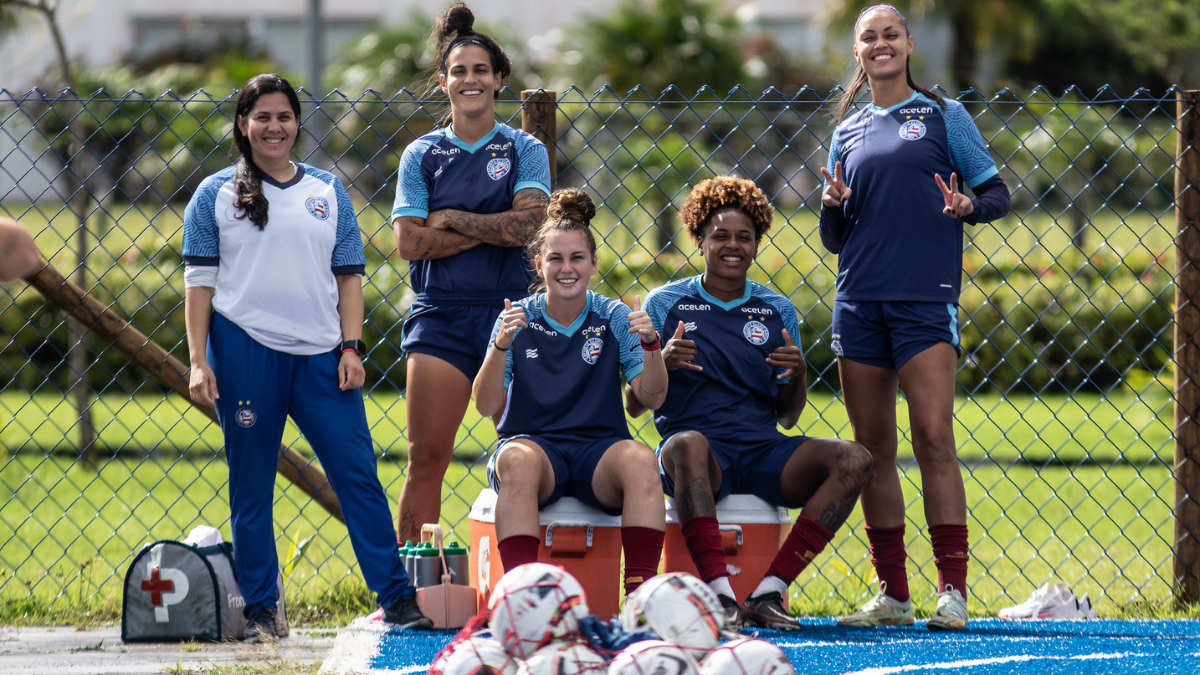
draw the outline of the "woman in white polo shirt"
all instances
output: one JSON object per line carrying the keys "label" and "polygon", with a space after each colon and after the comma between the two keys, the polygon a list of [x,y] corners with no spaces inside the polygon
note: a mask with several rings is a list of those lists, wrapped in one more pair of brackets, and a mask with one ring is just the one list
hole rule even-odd
{"label": "woman in white polo shirt", "polygon": [[362,340],[364,251],[352,203],[340,181],[330,173],[289,160],[299,129],[300,104],[292,85],[277,75],[258,75],[243,86],[236,105],[234,139],[241,156],[235,165],[206,178],[193,196],[184,215],[184,244],[187,336],[192,365],[190,387],[193,400],[215,406],[224,436],[229,468],[229,491],[235,564],[248,618],[247,639],[274,638],[278,564],[272,518],[273,491],[279,446],[289,413],[313,448],[338,495],[351,542],[369,589],[376,593],[384,621],[408,628],[432,627],[415,602],[415,591],[400,561],[389,506],[377,476],[376,459],[359,387],[364,383]]}

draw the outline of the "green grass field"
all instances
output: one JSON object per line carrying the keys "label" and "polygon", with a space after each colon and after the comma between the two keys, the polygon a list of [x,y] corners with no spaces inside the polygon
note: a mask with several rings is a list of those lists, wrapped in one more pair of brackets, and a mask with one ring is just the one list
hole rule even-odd
{"label": "green grass field", "polygon": [[[1170,401],[1124,395],[958,399],[956,409],[972,522],[972,611],[990,614],[1054,576],[1091,595],[1106,614],[1162,612],[1170,596],[1171,529],[1169,461],[1170,443]],[[153,457],[106,456],[96,471],[45,449],[66,447],[63,431],[70,428],[71,409],[61,398],[0,393],[0,440],[10,453],[0,469],[0,599],[0,623],[34,620],[112,620],[119,605],[120,583],[132,553],[146,541],[182,537],[196,524],[214,524],[228,533],[225,465],[219,452],[220,432],[203,417],[152,396],[98,398],[94,409],[102,448],[160,449]],[[288,578],[288,591],[299,617],[308,621],[336,623],[368,607],[369,595],[358,581],[344,527],[308,501],[301,491],[279,487],[276,496],[277,547],[284,561],[294,540],[316,537]],[[856,511],[852,528],[841,532],[828,552],[802,577],[795,600],[800,610],[820,614],[837,613],[868,596],[873,576]],[[495,439],[491,424],[470,415],[459,435],[464,462],[455,463],[445,479],[443,519],[463,538],[469,505],[487,480],[478,454]],[[380,461],[380,477],[392,501],[398,496],[402,478],[404,406],[396,395],[368,396],[368,408],[377,445],[394,453]],[[932,554],[921,531],[920,480],[909,450],[903,449],[915,596],[931,607]],[[834,396],[815,395],[800,424],[808,434],[849,437],[843,406]],[[642,438],[651,445],[658,440],[650,426]],[[1097,461],[1079,464],[1090,452]]]}

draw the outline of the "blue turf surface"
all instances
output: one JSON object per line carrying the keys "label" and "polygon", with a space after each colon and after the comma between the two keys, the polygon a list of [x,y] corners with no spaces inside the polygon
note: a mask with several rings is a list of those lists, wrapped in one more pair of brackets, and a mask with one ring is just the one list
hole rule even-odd
{"label": "blue turf surface", "polygon": [[[868,629],[838,628],[831,619],[804,619],[802,630],[789,632],[761,631],[758,636],[778,644],[788,654],[800,675],[884,675],[913,672],[966,673],[973,675],[1027,674],[1046,675],[1164,673],[1195,675],[1200,673],[1200,622],[1192,620],[1168,621],[1017,622],[994,620],[973,620],[967,633],[931,633],[921,621],[914,626]],[[382,637],[379,654],[372,660],[370,666],[384,672],[420,673],[452,635],[451,631],[416,633],[394,631]]]}

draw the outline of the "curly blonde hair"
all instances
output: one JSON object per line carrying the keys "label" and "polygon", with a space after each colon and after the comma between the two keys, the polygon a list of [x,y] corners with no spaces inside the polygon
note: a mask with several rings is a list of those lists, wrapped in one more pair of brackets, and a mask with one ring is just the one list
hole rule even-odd
{"label": "curly blonde hair", "polygon": [[697,243],[703,239],[703,231],[713,213],[722,208],[735,208],[746,214],[751,220],[755,229],[756,241],[760,241],[764,234],[770,229],[774,214],[774,209],[765,194],[750,180],[728,176],[722,176],[706,180],[695,186],[687,198],[681,210],[681,216],[688,233]]}

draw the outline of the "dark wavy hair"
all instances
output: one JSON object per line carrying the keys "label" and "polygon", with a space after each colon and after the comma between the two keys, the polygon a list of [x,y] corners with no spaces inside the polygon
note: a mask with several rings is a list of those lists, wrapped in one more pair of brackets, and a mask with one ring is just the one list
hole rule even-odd
{"label": "dark wavy hair", "polygon": [[[575,188],[567,188],[554,192],[546,209],[546,217],[528,248],[528,254],[531,266],[536,257],[540,256],[544,246],[551,233],[558,231],[574,231],[583,233],[592,256],[596,257],[597,243],[589,223],[597,213],[594,201],[586,191]],[[547,289],[545,280],[536,275],[531,287],[531,292],[541,292]]]}
{"label": "dark wavy hair", "polygon": [[[855,71],[850,80],[846,85],[833,115],[835,125],[840,124],[849,112],[862,90],[869,83],[866,74],[861,64],[856,60]],[[857,40],[857,27],[868,13],[878,10],[888,11],[899,18],[906,32],[906,36],[911,35],[906,19],[894,6],[887,4],[877,4],[866,8],[859,14],[855,22],[854,31],[854,40]],[[944,108],[945,103],[943,98],[929,90],[916,84],[911,73],[911,59],[906,57],[906,77],[908,86],[918,92],[937,102],[938,106]]]}
{"label": "dark wavy hair", "polygon": [[[427,89],[431,90],[437,87],[439,75],[446,75],[448,71],[447,61],[449,55],[454,49],[466,45],[473,45],[483,48],[490,56],[492,70],[499,75],[502,80],[508,78],[512,71],[512,63],[503,49],[493,37],[473,30],[475,17],[469,8],[462,2],[456,2],[451,5],[435,19],[432,34],[432,40],[435,46],[434,66],[430,73]],[[443,126],[448,126],[451,120],[448,114],[441,122]],[[499,92],[494,92],[493,97],[498,97]]]}
{"label": "dark wavy hair", "polygon": [[[241,130],[238,122],[250,115],[259,98],[266,94],[283,93],[288,99],[291,108],[298,121],[301,115],[301,106],[294,88],[285,78],[274,74],[261,74],[252,78],[241,88],[236,104],[233,130],[234,142],[240,156],[236,164],[234,183],[236,192],[235,206],[239,212],[234,216],[239,219],[248,218],[260,231],[264,229],[268,219],[268,202],[262,191],[261,171],[254,162],[249,140]],[[292,146],[300,139],[298,132]]]}

